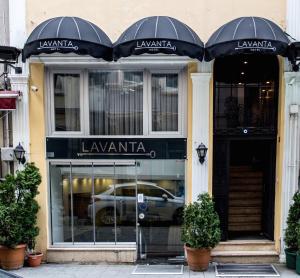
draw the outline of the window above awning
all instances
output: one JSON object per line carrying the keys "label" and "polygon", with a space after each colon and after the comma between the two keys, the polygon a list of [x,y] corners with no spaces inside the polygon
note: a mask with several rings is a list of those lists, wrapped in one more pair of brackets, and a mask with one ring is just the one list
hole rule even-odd
{"label": "window above awning", "polygon": [[209,39],[205,46],[205,60],[209,61],[215,58],[225,56],[240,54],[266,54],[288,56],[288,46],[290,42],[287,34],[277,25],[273,22],[267,19],[259,17],[240,17],[229,22],[222,26],[216,31],[213,34]]}
{"label": "window above awning", "polygon": [[42,53],[49,54],[57,52],[62,53],[75,53],[79,55],[89,55],[95,58],[101,58],[108,61],[112,61],[112,43],[106,34],[98,27],[93,23],[77,17],[56,17],[47,20],[42,23],[33,30],[26,42],[23,50],[22,59],[24,61],[32,55],[38,55]]}
{"label": "window above awning", "polygon": [[145,53],[152,54],[162,53],[165,54],[173,54],[181,56],[188,56],[192,58],[196,58],[202,60],[204,52],[204,44],[193,30],[185,24],[176,19],[166,16],[152,16],[141,19],[125,30],[114,45],[114,59],[116,60],[122,57],[127,57],[133,55],[140,55]]}

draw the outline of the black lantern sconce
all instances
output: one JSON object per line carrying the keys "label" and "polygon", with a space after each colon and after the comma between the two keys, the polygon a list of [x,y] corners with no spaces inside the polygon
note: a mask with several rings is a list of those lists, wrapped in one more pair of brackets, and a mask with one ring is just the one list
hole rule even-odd
{"label": "black lantern sconce", "polygon": [[25,155],[25,151],[21,144],[19,143],[17,147],[14,150],[14,154],[18,162],[23,164],[26,162]]}
{"label": "black lantern sconce", "polygon": [[204,163],[206,155],[208,149],[202,142],[197,148],[196,150],[199,158],[199,162],[202,164]]}

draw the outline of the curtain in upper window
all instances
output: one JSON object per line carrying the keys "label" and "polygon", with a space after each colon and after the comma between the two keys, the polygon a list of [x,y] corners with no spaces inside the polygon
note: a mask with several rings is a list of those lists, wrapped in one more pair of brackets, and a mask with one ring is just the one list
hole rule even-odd
{"label": "curtain in upper window", "polygon": [[178,131],[178,74],[152,74],[151,82],[152,86],[152,131],[162,132],[164,131],[171,132]]}
{"label": "curtain in upper window", "polygon": [[143,135],[143,72],[111,71],[109,72],[89,72],[89,106],[90,128],[90,135]]}
{"label": "curtain in upper window", "polygon": [[55,131],[80,131],[81,127],[80,126],[80,74],[64,74],[60,73],[58,74],[54,74],[54,98],[55,120]]}

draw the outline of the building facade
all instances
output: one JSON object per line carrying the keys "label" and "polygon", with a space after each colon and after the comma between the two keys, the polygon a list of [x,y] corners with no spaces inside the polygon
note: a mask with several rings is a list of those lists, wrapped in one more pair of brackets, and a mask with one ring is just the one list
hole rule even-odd
{"label": "building facade", "polygon": [[[54,1],[41,5],[35,0],[10,1],[9,5],[10,23],[10,44],[22,48],[28,46],[35,33],[39,39],[56,23],[54,36],[72,30],[81,37],[82,22],[72,16],[87,20],[102,29],[113,42],[122,40],[121,33],[134,29],[137,37],[147,22],[133,23],[150,16],[155,16],[153,25],[155,38],[168,27],[173,28],[178,40],[183,29],[196,40],[197,34],[212,50],[228,31],[232,37],[244,35],[250,25],[255,38],[267,34],[275,37],[271,40],[249,40],[237,46],[239,55],[215,54],[226,50],[226,46],[205,53],[207,59],[200,61],[193,57],[163,54],[129,55],[114,61],[99,58],[71,53],[31,53],[23,65],[23,75],[11,75],[12,86],[24,93],[13,116],[15,140],[22,143],[27,152],[27,158],[38,166],[43,178],[38,199],[40,206],[38,248],[45,252],[48,262],[85,261],[131,262],[148,259],[181,259],[184,254],[180,236],[181,213],[185,203],[194,201],[201,192],[210,192],[214,197],[222,228],[222,242],[213,253],[216,260],[230,261],[242,257],[248,261],[283,260],[285,221],[293,193],[298,189],[299,165],[299,73],[294,71],[284,52],[278,51],[286,39],[293,41],[290,37],[279,38],[285,31],[296,40],[300,40],[298,19],[294,11],[300,11],[298,1],[229,1],[225,3],[215,0],[211,1],[165,2],[162,8],[159,2],[147,1],[113,2],[91,1],[83,8],[81,1]],[[77,47],[54,39],[52,35],[39,41],[39,48]],[[196,149],[202,143],[208,148],[204,163],[200,163]],[[140,41],[136,48],[156,49],[157,45],[148,45]],[[175,48],[160,40],[159,48]],[[254,48],[264,52],[275,51],[273,55],[252,52]],[[172,18],[180,20],[185,28],[177,27]],[[96,33],[94,25],[88,27]],[[160,15],[170,16],[169,20]]]}

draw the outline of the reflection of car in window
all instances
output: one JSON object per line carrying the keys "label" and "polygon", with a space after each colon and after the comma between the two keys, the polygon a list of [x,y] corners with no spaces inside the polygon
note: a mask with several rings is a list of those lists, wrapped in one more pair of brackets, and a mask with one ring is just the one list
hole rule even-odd
{"label": "reflection of car in window", "polygon": [[172,221],[178,224],[181,219],[181,215],[184,204],[184,197],[177,197],[165,189],[158,186],[154,183],[141,181],[137,181],[137,189],[136,187],[136,183],[127,183],[111,185],[109,189],[102,193],[93,195],[92,198],[94,203],[90,204],[88,210],[89,217],[92,218],[93,204],[95,208],[95,225],[113,225],[115,220],[115,212],[116,214],[116,219],[117,223],[123,221],[134,222],[136,218],[136,193],[143,194],[146,210],[146,221]]}

